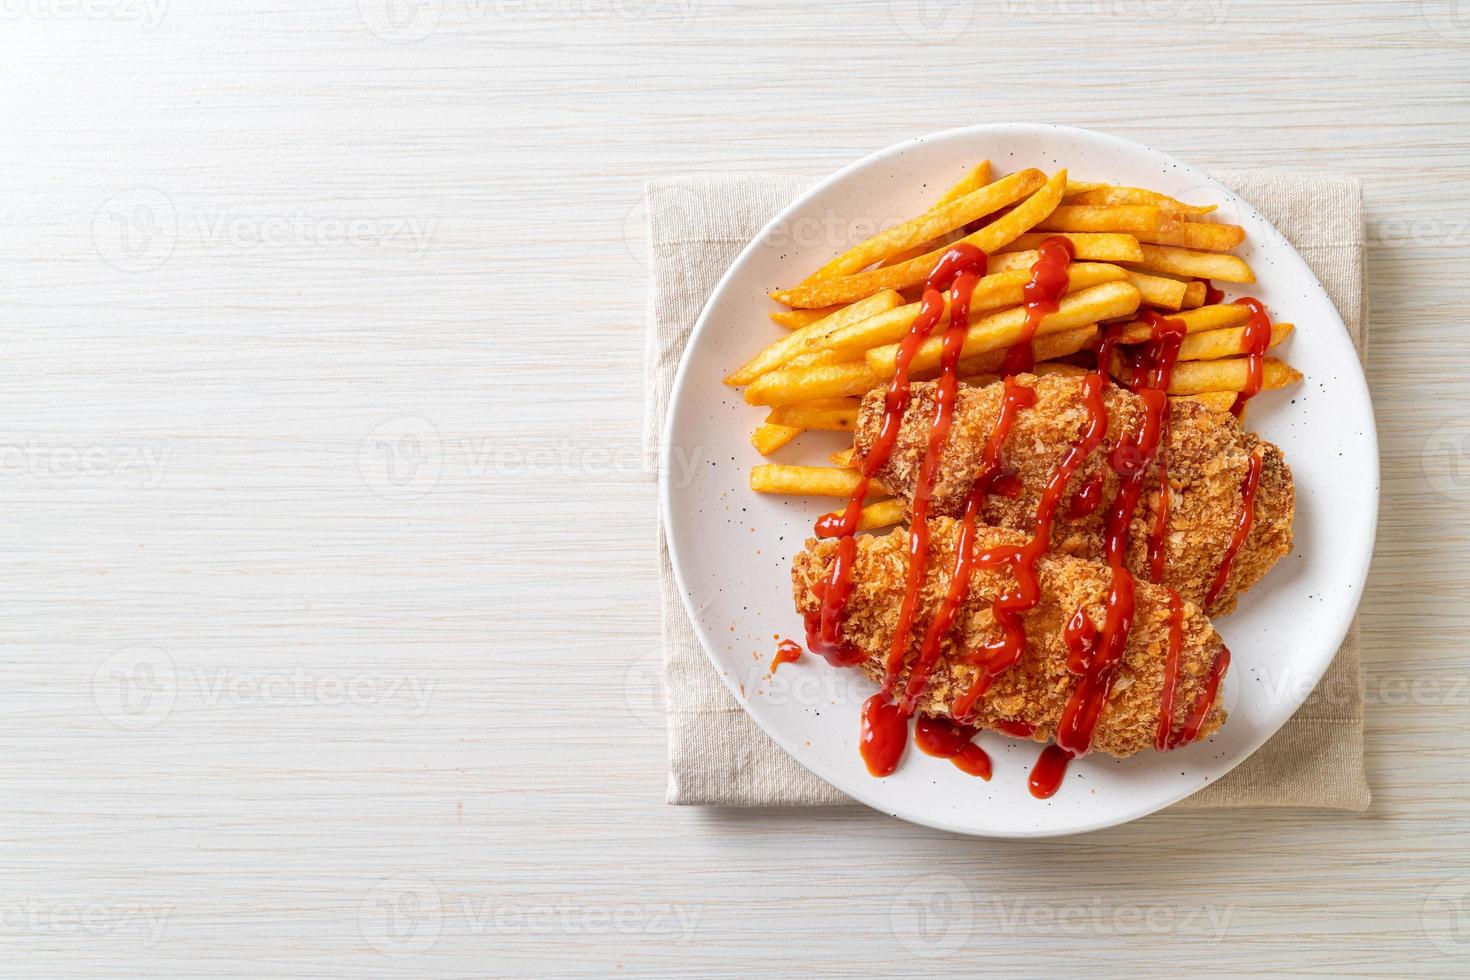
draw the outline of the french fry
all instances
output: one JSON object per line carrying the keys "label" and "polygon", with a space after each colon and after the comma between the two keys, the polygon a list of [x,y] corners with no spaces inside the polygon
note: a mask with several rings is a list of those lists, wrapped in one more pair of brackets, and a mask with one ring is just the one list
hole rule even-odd
{"label": "french fry", "polygon": [[[1245,388],[1248,376],[1247,358],[1243,357],[1216,360],[1180,362],[1176,364],[1167,389],[1169,395],[1180,395],[1216,391],[1240,392]],[[1264,360],[1262,390],[1281,388],[1301,380],[1302,374],[1278,359],[1267,356]],[[1114,377],[1124,377],[1127,372],[1120,358],[1114,357],[1113,371]]]}
{"label": "french fry", "polygon": [[[860,474],[851,469],[832,467],[800,466],[780,464],[760,464],[751,468],[749,479],[750,488],[757,493],[850,497],[860,481]],[[886,492],[875,479],[869,489],[875,493]]]}
{"label": "french fry", "polygon": [[768,422],[758,426],[752,436],[752,443],[761,455],[768,456],[796,438],[803,430],[799,427],[772,424]]}
{"label": "french fry", "polygon": [[783,327],[793,330],[818,321],[842,309],[841,305],[809,310],[787,310],[773,311],[768,315],[772,321]]}
{"label": "french fry", "polygon": [[820,399],[859,395],[882,383],[886,379],[864,362],[834,364],[803,368],[780,369],[764,374],[745,390],[744,396],[747,404],[777,406]]}
{"label": "french fry", "polygon": [[[1139,291],[1126,281],[1104,283],[1063,296],[1056,311],[1042,319],[1036,330],[1036,337],[1095,323],[1106,318],[1126,315],[1136,311],[1141,299]],[[1026,309],[1017,307],[980,319],[969,327],[962,348],[961,358],[1008,347],[1019,340],[1026,321]],[[878,376],[886,379],[895,373],[899,346],[893,344],[868,351],[865,363]],[[915,372],[940,365],[942,338],[931,337],[918,346],[909,369]]]}
{"label": "french fry", "polygon": [[829,454],[828,459],[833,465],[841,467],[853,467],[855,452],[850,448]]}
{"label": "french fry", "polygon": [[1150,275],[1130,270],[1127,275],[1128,280],[1139,290],[1144,304],[1172,311],[1182,308],[1186,298],[1188,284],[1176,279]]}
{"label": "french fry", "polygon": [[[792,289],[774,291],[771,298],[790,307],[811,308],[859,299],[885,288],[900,288],[924,282],[948,246],[899,264],[805,284]],[[1059,171],[1036,191],[1003,216],[959,240],[974,245],[988,254],[1008,245],[1052,212],[1058,202],[1066,181],[1065,171]]]}
{"label": "french fry", "polygon": [[[1179,361],[1211,360],[1239,355],[1247,352],[1244,345],[1246,327],[1233,328],[1207,331],[1186,336],[1181,343],[1178,357]],[[1286,339],[1294,329],[1292,323],[1279,323],[1272,326],[1270,342],[1268,346],[1274,348]]]}
{"label": "french fry", "polygon": [[1022,235],[1013,241],[1009,247],[1020,249],[1035,249],[1047,238],[1056,235],[1067,238],[1073,245],[1076,259],[1081,260],[1112,262],[1140,262],[1143,256],[1142,248],[1135,237],[1120,233],[1081,233],[1077,232],[1055,233],[1034,232]]}
{"label": "french fry", "polygon": [[1185,284],[1185,296],[1179,308],[1186,310],[1201,307],[1206,301],[1208,294],[1205,283],[1197,281],[1190,281]]}
{"label": "french fry", "polygon": [[823,319],[795,330],[769,345],[750,361],[724,379],[725,383],[734,386],[748,385],[765,373],[775,369],[803,353],[822,349],[820,338],[846,325],[901,305],[902,297],[893,290],[884,290],[860,301],[844,307]]}
{"label": "french fry", "polygon": [[1135,260],[1141,269],[1193,278],[1197,277],[1235,283],[1250,283],[1255,281],[1254,275],[1247,264],[1237,256],[1204,251],[1198,251],[1171,246],[1140,243],[1142,260]]}
{"label": "french fry", "polygon": [[1201,215],[1210,213],[1217,209],[1215,205],[1202,206],[1190,205],[1154,191],[1140,188],[1106,185],[1077,185],[1083,188],[1073,194],[1073,185],[1069,183],[1066,198],[1068,203],[1094,205],[1118,205],[1133,204],[1152,205],[1164,211],[1185,215]]}
{"label": "french fry", "polygon": [[1191,249],[1213,251],[1229,251],[1244,242],[1244,229],[1237,225],[1221,223],[1194,222],[1169,218],[1160,223],[1153,231],[1137,233],[1139,241],[1177,246]]}
{"label": "french fry", "polygon": [[1040,170],[1026,169],[985,185],[959,198],[939,205],[913,219],[873,236],[824,265],[809,277],[804,284],[850,275],[897,253],[929,241],[1012,204],[1040,188],[1045,183],[1045,176]]}
{"label": "french fry", "polygon": [[903,502],[897,498],[890,498],[868,504],[861,511],[857,529],[861,531],[898,524],[904,520]]}
{"label": "french fry", "polygon": [[[1039,363],[1070,355],[1093,345],[1101,333],[1099,326],[1094,323],[1083,327],[1049,334],[1035,338],[1032,345],[1034,359]],[[998,349],[961,360],[957,372],[962,378],[988,375],[992,378],[1003,365],[1008,350]]]}
{"label": "french fry", "polygon": [[[910,304],[841,329],[827,338],[828,348],[839,351],[862,351],[901,340],[920,311],[921,304]],[[971,314],[1006,307],[1022,304],[1024,286],[1029,278],[1029,271],[1017,269],[986,276],[977,282],[971,298]],[[1069,267],[1068,293],[1104,283],[1124,280],[1128,275],[1118,266],[1094,263],[1076,263]],[[946,309],[935,330],[943,329],[948,323],[948,301]]]}
{"label": "french fry", "polygon": [[794,369],[849,362],[858,359],[856,355],[846,352],[824,349],[800,354],[785,363],[783,368]]}
{"label": "french fry", "polygon": [[991,164],[988,159],[982,161],[959,181],[946,190],[936,202],[936,206],[941,206],[957,200],[990,183],[991,179]]}
{"label": "french fry", "polygon": [[1169,395],[1170,400],[1196,402],[1213,411],[1222,412],[1228,411],[1233,407],[1237,393],[1232,391],[1211,391],[1185,395]]}
{"label": "french fry", "polygon": [[768,424],[833,431],[849,431],[853,429],[858,414],[859,400],[850,398],[809,402],[782,406],[772,410],[767,419]]}
{"label": "french fry", "polygon": [[[1169,318],[1181,321],[1184,325],[1186,334],[1192,334],[1244,325],[1250,318],[1250,308],[1238,304],[1228,303],[1202,307],[1173,314]],[[1117,335],[1118,342],[1126,344],[1146,342],[1152,335],[1152,327],[1141,321],[1134,321],[1112,328]]]}
{"label": "french fry", "polygon": [[1163,214],[1158,207],[1143,205],[1063,205],[1059,206],[1044,220],[1036,226],[1037,230],[1071,232],[1114,232],[1130,234],[1136,237],[1157,236],[1160,232]]}

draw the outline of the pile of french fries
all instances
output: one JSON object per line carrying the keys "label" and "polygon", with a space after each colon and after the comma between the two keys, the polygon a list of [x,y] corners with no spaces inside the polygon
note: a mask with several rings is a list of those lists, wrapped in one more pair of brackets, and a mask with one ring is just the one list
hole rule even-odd
{"label": "pile of french fries", "polygon": [[[1230,303],[1206,305],[1207,279],[1236,285],[1255,282],[1247,262],[1230,252],[1245,240],[1242,227],[1210,219],[1215,207],[1191,205],[1148,189],[1071,181],[1063,169],[1049,176],[1034,168],[992,179],[990,161],[982,161],[921,215],[881,232],[829,261],[799,285],[770,293],[785,308],[771,313],[771,320],[789,331],[723,380],[743,389],[746,402],[771,410],[752,436],[758,452],[768,457],[808,430],[852,431],[862,395],[893,378],[899,345],[917,315],[925,279],[944,252],[958,242],[972,243],[990,256],[986,274],[975,286],[959,370],[963,383],[989,384],[1026,325],[1022,294],[1041,241],[1054,234],[1068,237],[1076,253],[1058,310],[1041,320],[1033,339],[1035,374],[1085,372],[1064,358],[1095,346],[1103,330],[1118,332],[1124,345],[1146,342],[1152,329],[1137,318],[1141,308],[1156,310],[1183,321],[1187,331],[1167,394],[1226,412],[1247,383],[1244,337],[1249,309]],[[753,467],[749,483],[756,492],[847,497],[859,480],[848,451],[831,455],[826,466],[766,464]],[[910,363],[910,376],[917,381],[938,375],[947,311]],[[902,521],[902,507],[878,487],[863,513],[863,528],[881,527]],[[1300,380],[1302,375],[1278,358],[1265,358],[1262,389],[1280,388]],[[1279,345],[1293,331],[1290,323],[1273,324],[1271,346]],[[1127,377],[1121,354],[1110,368],[1115,377]]]}

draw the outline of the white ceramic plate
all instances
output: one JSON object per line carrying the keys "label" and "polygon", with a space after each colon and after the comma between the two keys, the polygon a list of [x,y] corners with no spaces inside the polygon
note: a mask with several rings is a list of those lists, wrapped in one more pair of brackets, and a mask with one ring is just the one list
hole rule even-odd
{"label": "white ceramic plate", "polygon": [[[692,621],[709,659],[746,710],[777,743],[815,774],[857,800],[904,820],[965,833],[1001,837],[1061,835],[1114,825],[1160,810],[1226,774],[1276,732],[1314,688],[1344,637],[1358,602],[1373,546],[1378,500],[1377,436],[1363,372],[1341,319],[1311,271],[1280,234],[1241,200],[1199,171],[1143,145],[1086,130],[1038,125],[990,125],[947,131],[890,147],[831,175],[785,209],[740,255],[713,292],[692,335],[674,386],[663,457],[697,461],[692,478],[679,480],[688,467],[666,466],[660,489],[672,564]],[[834,668],[812,654],[769,675],[775,635],[803,639],[791,599],[790,561],[824,508],[815,500],[756,495],[747,488],[748,470],[761,461],[748,438],[766,410],[749,406],[721,378],[782,332],[768,321],[767,289],[796,282],[838,252],[881,227],[921,212],[946,187],[984,157],[1002,174],[1029,165],[1051,172],[1064,165],[1075,178],[1150,187],[1195,203],[1219,203],[1219,217],[1247,227],[1245,257],[1259,277],[1248,293],[1265,301],[1275,320],[1297,325],[1285,355],[1308,374],[1304,384],[1253,401],[1248,423],[1284,450],[1297,482],[1296,548],[1217,625],[1234,655],[1221,698],[1230,720],[1215,738],[1167,754],[1147,752],[1123,761],[1095,753],[1073,763],[1061,790],[1046,802],[1030,797],[1025,780],[1041,746],[987,732],[978,739],[994,758],[994,778],[985,782],[911,748],[896,773],[882,780],[869,776],[858,754],[859,705],[875,688],[855,671]],[[781,461],[813,463],[851,439],[810,432],[777,454]],[[1247,294],[1226,285],[1227,298]]]}

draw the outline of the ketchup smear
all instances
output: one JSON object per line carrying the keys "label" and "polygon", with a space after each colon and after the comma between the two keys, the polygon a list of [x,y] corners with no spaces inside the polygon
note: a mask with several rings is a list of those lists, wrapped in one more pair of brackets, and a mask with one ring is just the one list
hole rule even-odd
{"label": "ketchup smear", "polygon": [[778,645],[770,667],[771,672],[774,673],[780,665],[799,661],[803,651],[801,645],[790,639],[782,639]]}
{"label": "ketchup smear", "polygon": [[1247,379],[1243,390],[1238,393],[1230,411],[1238,418],[1243,414],[1246,403],[1260,391],[1263,383],[1264,355],[1270,345],[1271,323],[1263,304],[1255,298],[1245,297],[1234,302],[1250,309],[1250,317],[1243,333],[1243,345],[1246,353],[1247,367]]}

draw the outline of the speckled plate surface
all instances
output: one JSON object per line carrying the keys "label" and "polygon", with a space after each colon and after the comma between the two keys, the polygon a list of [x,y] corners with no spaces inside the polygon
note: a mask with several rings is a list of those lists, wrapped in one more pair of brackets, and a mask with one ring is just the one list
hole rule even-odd
{"label": "speckled plate surface", "polygon": [[[663,457],[700,461],[697,467],[666,466],[660,488],[671,559],[690,617],[713,666],[751,716],[784,749],[823,780],[876,809],[914,822],[970,834],[1003,837],[1060,835],[1115,825],[1161,809],[1217,779],[1252,753],[1290,717],[1320,679],[1351,623],[1370,561],[1378,504],[1377,437],[1363,371],[1341,319],[1312,272],[1279,233],[1240,199],[1198,170],[1143,145],[1086,130],[1038,125],[993,125],[946,131],[891,147],[841,170],[792,203],[744,250],[714,290],[693,333],[675,381]],[[911,748],[896,774],[881,780],[869,776],[858,754],[859,706],[876,688],[855,671],[835,669],[811,654],[771,675],[768,670],[777,635],[801,639],[801,623],[792,606],[789,564],[824,507],[817,500],[754,495],[747,486],[749,468],[763,461],[750,444],[749,433],[765,416],[720,379],[781,333],[769,320],[768,288],[793,284],[844,248],[883,227],[921,212],[939,192],[984,157],[1001,173],[1032,165],[1050,172],[1064,165],[1075,178],[1148,187],[1197,203],[1218,203],[1218,218],[1246,226],[1248,240],[1240,251],[1259,277],[1249,291],[1297,329],[1281,351],[1308,375],[1304,385],[1262,394],[1252,405],[1249,424],[1285,451],[1297,484],[1296,548],[1217,625],[1234,655],[1221,698],[1231,717],[1216,738],[1166,754],[1147,752],[1125,761],[1094,754],[1073,763],[1061,791],[1045,802],[1030,797],[1025,780],[1040,746],[987,732],[978,739],[994,758],[994,778],[986,783]],[[833,434],[808,433],[778,454],[779,461],[813,463],[851,441]],[[1227,298],[1245,294],[1227,285]]]}

